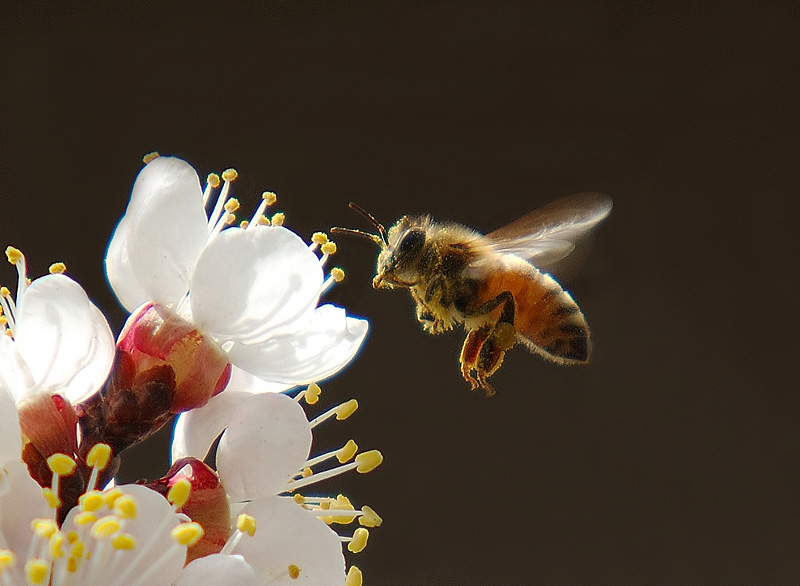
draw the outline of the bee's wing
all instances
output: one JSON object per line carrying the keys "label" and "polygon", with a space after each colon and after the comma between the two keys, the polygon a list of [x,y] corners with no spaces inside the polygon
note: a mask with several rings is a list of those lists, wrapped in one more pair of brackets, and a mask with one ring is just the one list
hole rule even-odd
{"label": "bee's wing", "polygon": [[486,235],[486,242],[492,250],[501,254],[512,254],[534,262],[539,267],[550,265],[570,254],[578,241],[584,237],[611,212],[612,202],[608,196],[595,192],[588,192],[565,197],[529,213],[515,221]]}

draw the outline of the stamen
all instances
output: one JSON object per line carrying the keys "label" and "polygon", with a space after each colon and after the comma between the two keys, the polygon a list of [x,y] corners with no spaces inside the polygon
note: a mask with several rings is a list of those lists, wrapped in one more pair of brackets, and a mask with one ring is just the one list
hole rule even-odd
{"label": "stamen", "polygon": [[179,478],[170,488],[167,495],[167,499],[172,505],[174,510],[176,511],[183,507],[188,500],[191,493],[191,482],[185,478]]}
{"label": "stamen", "polygon": [[299,578],[300,572],[300,568],[294,564],[290,564],[288,567],[288,574],[290,578],[290,579],[294,580],[298,578]]}
{"label": "stamen", "polygon": [[312,405],[317,403],[321,394],[321,389],[318,384],[311,382],[306,389],[301,391],[294,397],[295,401],[299,401],[305,399],[307,404]]}
{"label": "stamen", "polygon": [[316,232],[311,236],[312,243],[309,247],[310,251],[315,251],[319,245],[323,245],[328,242],[328,238],[326,233],[320,232]]}
{"label": "stamen", "polygon": [[238,177],[238,173],[233,169],[228,169],[222,173],[222,178],[224,182],[213,211],[209,217],[208,224],[211,228],[209,235],[209,241],[215,237],[223,227],[224,223],[227,218],[223,218],[224,207],[227,200],[230,189],[230,183]]}
{"label": "stamen", "polygon": [[143,156],[142,160],[144,164],[147,164],[154,160],[160,156],[159,152],[155,151],[154,151]]}
{"label": "stamen", "polygon": [[255,518],[249,515],[245,514],[240,514],[237,518],[237,528],[240,532],[245,533],[251,537],[255,534],[257,524]]}
{"label": "stamen", "polygon": [[350,439],[342,448],[319,455],[305,462],[307,467],[312,467],[326,460],[336,457],[340,463],[345,463],[353,458],[357,451],[358,447],[354,440]]}
{"label": "stamen", "polygon": [[16,564],[16,557],[12,551],[7,549],[2,549],[0,552],[0,575],[7,569],[13,568]]}
{"label": "stamen", "polygon": [[274,214],[271,219],[271,224],[274,226],[281,226],[284,224],[285,218],[285,214],[281,212]]}
{"label": "stamen", "polygon": [[365,505],[361,507],[362,514],[358,520],[360,525],[367,527],[378,527],[382,524],[383,520],[371,507]]}
{"label": "stamen", "polygon": [[114,512],[115,514],[123,519],[135,519],[137,516],[137,510],[138,508],[135,500],[130,495],[124,495],[115,501]]}
{"label": "stamen", "polygon": [[351,470],[355,469],[360,473],[367,473],[373,470],[382,463],[383,459],[382,454],[377,450],[373,450],[359,454],[355,457],[355,461],[315,474],[309,477],[293,480],[288,483],[288,490],[292,492],[301,487],[330,478]]}
{"label": "stamen", "polygon": [[351,553],[359,553],[366,547],[369,536],[368,530],[362,527],[355,530],[353,537],[349,541],[347,548]]}
{"label": "stamen", "polygon": [[348,572],[346,577],[345,586],[362,586],[363,582],[363,577],[362,573],[359,568],[355,566],[351,566]]}
{"label": "stamen", "polygon": [[203,193],[203,208],[207,205],[208,201],[213,190],[219,187],[220,183],[220,177],[215,173],[210,173],[207,177],[207,181],[206,186]]}
{"label": "stamen", "polygon": [[44,560],[35,558],[28,561],[25,566],[25,573],[27,583],[34,586],[38,586],[47,583],[49,580],[49,575],[50,565]]}
{"label": "stamen", "polygon": [[87,487],[87,492],[93,491],[96,487],[97,479],[100,471],[104,470],[108,465],[112,456],[111,448],[108,444],[98,443],[93,446],[87,455],[86,460],[87,465],[92,466],[92,472]]}
{"label": "stamen", "polygon": [[27,268],[25,256],[23,254],[20,250],[12,246],[8,246],[6,250],[6,255],[8,260],[12,265],[16,266],[18,274],[17,299],[21,299],[29,283],[27,276]]}
{"label": "stamen", "polygon": [[334,267],[322,285],[320,295],[324,294],[334,285],[332,284],[340,282],[344,279],[345,275],[344,270],[338,267]]}
{"label": "stamen", "polygon": [[262,193],[261,202],[251,217],[250,224],[259,225],[262,218],[264,218],[264,213],[267,207],[275,203],[277,199],[276,193],[266,191]]}
{"label": "stamen", "polygon": [[200,524],[195,522],[186,522],[178,525],[171,531],[171,535],[178,544],[189,547],[197,543],[201,539],[204,534],[204,530]]}
{"label": "stamen", "polygon": [[321,250],[323,255],[320,259],[320,266],[324,266],[329,256],[335,254],[337,248],[336,244],[332,241],[329,240],[323,244],[322,243]]}
{"label": "stamen", "polygon": [[358,407],[358,403],[356,399],[352,399],[329,410],[313,419],[309,424],[312,429],[321,423],[335,415],[337,420],[341,421],[347,418],[355,412]]}
{"label": "stamen", "polygon": [[104,498],[101,492],[96,490],[92,490],[81,495],[78,500],[78,503],[82,511],[94,512],[100,509],[104,504]]}
{"label": "stamen", "polygon": [[64,274],[66,271],[66,265],[62,262],[57,262],[50,265],[49,270],[49,274]]}

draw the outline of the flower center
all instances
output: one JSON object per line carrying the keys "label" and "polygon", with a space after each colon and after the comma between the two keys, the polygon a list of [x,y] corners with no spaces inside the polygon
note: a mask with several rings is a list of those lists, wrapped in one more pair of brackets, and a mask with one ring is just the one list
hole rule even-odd
{"label": "flower center", "polygon": [[[51,519],[34,519],[31,523],[31,541],[22,563],[15,551],[0,549],[0,582],[5,585],[52,586],[65,586],[69,584],[124,584],[134,586],[146,583],[174,557],[177,549],[182,549],[181,555],[185,557],[185,548],[197,542],[203,536],[203,529],[196,523],[178,523],[169,531],[170,522],[175,523],[175,516],[162,515],[159,527],[148,527],[146,532],[138,530],[139,538],[125,530],[139,518],[139,501],[119,488],[101,491],[95,489],[98,473],[108,465],[111,455],[111,448],[105,444],[96,444],[85,458],[92,471],[86,492],[80,496],[78,506],[69,514],[61,528],[55,519],[62,502],[59,497],[60,477],[73,474],[77,467],[75,460],[64,454],[55,454],[46,460],[54,478],[51,487],[41,490],[54,513]],[[174,511],[187,501],[190,488],[187,481],[168,495]],[[164,548],[155,538],[168,533],[171,537],[171,546]],[[141,540],[142,535],[152,536],[151,540]]]}

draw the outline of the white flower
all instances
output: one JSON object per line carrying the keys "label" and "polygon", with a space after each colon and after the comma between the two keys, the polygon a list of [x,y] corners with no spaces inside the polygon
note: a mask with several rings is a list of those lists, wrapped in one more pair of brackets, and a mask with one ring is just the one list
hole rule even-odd
{"label": "white flower", "polygon": [[223,173],[223,185],[211,216],[207,218],[204,206],[220,179],[212,174],[204,192],[195,171],[183,159],[160,156],[150,161],[139,174],[133,188],[130,203],[113,236],[105,259],[109,282],[123,305],[131,312],[144,303],[152,301],[169,308],[212,338],[226,351],[232,364],[282,389],[327,378],[340,370],[355,356],[366,334],[368,322],[346,316],[344,310],[330,305],[317,306],[320,296],[340,274],[340,270],[325,280],[322,267],[328,256],[324,251],[321,259],[314,253],[319,243],[308,246],[296,234],[278,225],[266,225],[263,213],[275,194],[267,194],[250,222],[241,227],[226,227],[239,202],[228,198],[231,181],[237,177],[233,169]]}
{"label": "white flower", "polygon": [[[357,519],[362,526],[378,526],[382,520],[367,506],[356,510],[345,497],[319,497],[301,496],[296,490],[318,481],[354,469],[366,474],[382,462],[380,452],[373,450],[357,454],[358,448],[352,439],[339,449],[311,458],[312,428],[332,418],[345,419],[357,409],[357,403],[353,399],[325,412],[309,422],[298,400],[305,397],[308,403],[315,403],[319,388],[313,385],[306,391],[301,391],[295,400],[283,394],[259,394],[235,397],[227,392],[213,399],[227,401],[215,413],[228,415],[215,421],[207,437],[226,429],[219,442],[216,458],[219,477],[230,499],[233,515],[239,513],[254,518],[258,528],[250,538],[235,533],[218,557],[220,564],[235,564],[223,559],[223,555],[240,555],[246,564],[236,561],[237,571],[250,566],[263,583],[290,585],[298,572],[310,584],[322,586],[339,586],[360,583],[360,571],[352,566],[346,577],[342,542],[353,552],[363,550],[368,534],[364,527],[357,528],[352,535],[340,536],[325,523],[351,523]],[[185,456],[204,457],[211,442],[190,446],[173,442],[173,462]],[[316,473],[312,470],[326,465],[332,460],[338,460],[338,465]],[[213,561],[204,557],[203,571],[210,571]],[[198,560],[187,565],[187,572],[195,572]]]}
{"label": "white flower", "polygon": [[63,274],[55,273],[37,279],[28,284],[25,257],[16,249],[9,247],[6,252],[10,262],[16,265],[19,276],[15,300],[5,287],[0,296],[7,335],[0,335],[0,384],[17,401],[36,393],[59,393],[74,404],[83,400],[100,388],[106,379],[114,359],[114,338],[105,318],[77,283]]}

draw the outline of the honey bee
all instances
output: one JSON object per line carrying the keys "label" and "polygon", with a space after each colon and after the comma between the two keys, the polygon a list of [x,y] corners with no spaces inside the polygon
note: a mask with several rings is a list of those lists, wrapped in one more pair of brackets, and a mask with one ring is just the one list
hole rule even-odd
{"label": "honey bee", "polygon": [[404,216],[388,230],[370,214],[354,203],[349,206],[365,216],[377,230],[377,234],[345,228],[333,228],[332,232],[353,234],[368,238],[380,246],[373,288],[408,288],[416,306],[416,317],[428,333],[439,334],[463,322],[467,333],[460,355],[461,374],[474,390],[479,386],[490,396],[496,393],[487,380],[501,365],[506,352],[518,343],[549,360],[561,364],[587,363],[592,352],[589,329],[580,307],[548,272],[549,268],[572,252],[576,244],[610,213],[611,199],[601,193],[582,193],[558,200],[486,235],[457,223],[435,221],[428,216]]}

